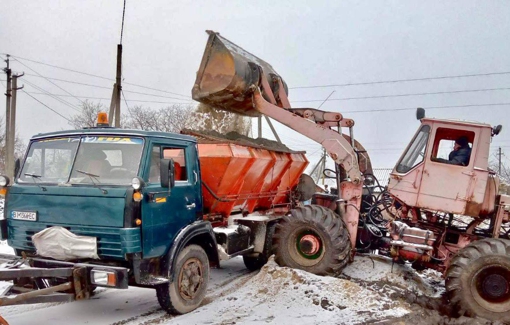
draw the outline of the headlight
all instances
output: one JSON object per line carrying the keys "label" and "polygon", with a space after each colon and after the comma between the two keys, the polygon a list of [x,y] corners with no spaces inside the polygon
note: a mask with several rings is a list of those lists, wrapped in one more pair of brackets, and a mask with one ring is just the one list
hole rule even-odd
{"label": "headlight", "polygon": [[0,187],[4,187],[8,185],[9,183],[9,178],[7,176],[1,175],[0,176]]}
{"label": "headlight", "polygon": [[139,177],[136,177],[132,179],[132,183],[131,184],[133,188],[133,189],[137,190],[141,189],[144,185],[144,181]]}

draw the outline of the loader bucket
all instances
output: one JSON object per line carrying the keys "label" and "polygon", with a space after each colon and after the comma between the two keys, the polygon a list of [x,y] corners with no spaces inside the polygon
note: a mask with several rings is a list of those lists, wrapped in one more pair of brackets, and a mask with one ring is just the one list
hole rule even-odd
{"label": "loader bucket", "polygon": [[[258,116],[261,114],[253,107],[251,85],[260,86],[261,70],[263,71],[274,95],[278,93],[278,83],[273,80],[275,76],[279,76],[269,64],[246,51],[213,31],[207,31],[209,37],[192,92],[193,99],[216,108],[249,116]],[[285,92],[289,93],[287,87],[282,78],[282,83],[285,88]],[[268,100],[267,96],[263,91],[263,96]]]}

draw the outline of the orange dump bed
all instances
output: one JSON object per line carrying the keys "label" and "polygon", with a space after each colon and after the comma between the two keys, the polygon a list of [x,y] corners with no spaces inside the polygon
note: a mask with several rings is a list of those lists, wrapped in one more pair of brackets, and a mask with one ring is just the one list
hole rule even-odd
{"label": "orange dump bed", "polygon": [[308,161],[305,156],[305,152],[275,149],[248,143],[244,140],[236,141],[205,136],[201,134],[193,133],[198,139],[198,148],[201,171],[204,208],[209,217],[218,216],[220,220],[224,220],[234,211],[244,211],[250,213],[259,210],[263,210],[288,203],[290,190],[298,183],[300,176],[308,165]]}

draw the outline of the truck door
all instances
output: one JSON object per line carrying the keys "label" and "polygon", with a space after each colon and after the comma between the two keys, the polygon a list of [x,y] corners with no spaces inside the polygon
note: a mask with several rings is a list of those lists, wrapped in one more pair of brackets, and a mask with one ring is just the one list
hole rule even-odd
{"label": "truck door", "polygon": [[[172,242],[177,232],[185,226],[196,220],[197,210],[202,208],[197,187],[198,181],[196,148],[194,144],[186,143],[177,146],[174,141],[171,145],[160,143],[153,143],[150,148],[150,154],[147,158],[144,178],[147,183],[144,189],[144,199],[142,205],[142,223],[143,257],[147,258],[160,256],[164,254]],[[174,159],[175,177],[175,185],[171,190],[161,187],[159,162],[162,158],[170,158]]]}
{"label": "truck door", "polygon": [[[431,148],[426,159],[417,204],[420,207],[434,210],[447,211],[453,213],[463,213],[473,187],[476,181],[473,171],[474,161],[473,157],[476,149],[475,132],[467,130],[461,126],[451,125],[441,127],[433,126],[432,135],[429,144]],[[467,164],[452,164],[451,158],[450,154],[454,151],[455,141],[461,138],[467,139],[471,153]]]}

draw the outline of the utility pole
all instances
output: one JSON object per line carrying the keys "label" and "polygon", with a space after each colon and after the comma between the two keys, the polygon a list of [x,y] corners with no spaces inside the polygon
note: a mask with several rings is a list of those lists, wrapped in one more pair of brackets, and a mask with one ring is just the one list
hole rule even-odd
{"label": "utility pole", "polygon": [[116,77],[116,81],[114,85],[109,113],[109,122],[110,126],[113,125],[116,127],[120,127],[120,111],[121,95],[122,87],[121,83],[122,71],[122,44],[118,44],[117,49],[117,56]]}
{"label": "utility pole", "polygon": [[498,152],[498,174],[501,175],[502,159],[501,161],[502,153],[501,147],[499,147]]}
{"label": "utility pole", "polygon": [[117,51],[117,61],[116,82],[116,86],[117,84],[116,91],[117,91],[116,96],[116,102],[115,123],[115,127],[120,128],[120,115],[121,107],[120,109],[121,98],[121,94],[122,88],[121,84],[122,64],[122,44],[118,44]]}
{"label": "utility pole", "polygon": [[6,54],[7,57],[5,61],[7,65],[7,67],[3,69],[7,76],[6,97],[6,116],[5,127],[4,150],[4,172],[8,172],[10,169],[9,165],[10,161],[8,155],[8,142],[10,130],[9,131],[10,125],[10,119],[11,113],[10,115],[11,91],[12,91],[11,86],[11,80],[12,80],[11,76],[12,72],[9,66],[9,59],[10,55]]}
{"label": "utility pole", "polygon": [[9,132],[8,136],[6,140],[7,146],[7,155],[9,163],[9,169],[6,169],[7,176],[11,178],[15,177],[16,168],[15,161],[15,157],[14,152],[15,152],[16,122],[16,113],[17,95],[17,91],[22,89],[24,87],[18,87],[17,82],[18,78],[24,76],[24,72],[20,75],[12,75],[12,96],[10,114],[10,121]]}

